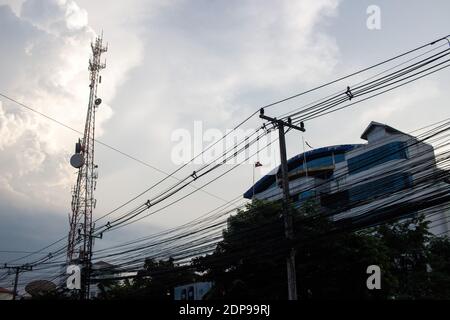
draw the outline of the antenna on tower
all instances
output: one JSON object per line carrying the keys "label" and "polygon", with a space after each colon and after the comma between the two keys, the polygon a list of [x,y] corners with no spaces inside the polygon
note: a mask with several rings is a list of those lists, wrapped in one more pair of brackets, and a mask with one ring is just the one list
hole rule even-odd
{"label": "antenna on tower", "polygon": [[[89,60],[88,69],[90,72],[90,81],[89,85],[90,89],[84,133],[83,138],[78,141],[75,145],[75,152],[70,161],[71,165],[78,170],[77,181],[72,193],[72,212],[70,218],[70,228],[68,238],[67,264],[82,264],[84,276],[80,296],[83,299],[89,299],[90,285],[89,287],[93,240],[93,222],[92,218],[93,210],[96,204],[93,193],[96,185],[96,180],[98,176],[97,167],[94,163],[95,119],[96,110],[103,100],[97,96],[97,89],[100,82],[100,71],[106,67],[106,63],[101,63],[101,55],[107,51],[107,47],[103,46],[103,30],[101,36],[96,38],[91,44],[92,56]],[[82,245],[77,249],[78,244]]]}

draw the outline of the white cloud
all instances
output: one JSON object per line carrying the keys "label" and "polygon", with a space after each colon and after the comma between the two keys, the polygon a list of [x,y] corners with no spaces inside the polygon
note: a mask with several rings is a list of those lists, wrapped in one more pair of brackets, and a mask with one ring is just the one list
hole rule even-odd
{"label": "white cloud", "polygon": [[69,29],[73,29],[77,30],[87,26],[88,22],[88,15],[86,10],[80,8],[75,2],[71,1],[67,4],[66,14],[65,12],[66,18],[66,24]]}
{"label": "white cloud", "polygon": [[[8,5],[0,5],[0,37],[4,40],[0,46],[2,53],[0,68],[3,72],[0,78],[0,91],[53,117],[81,131],[83,130],[88,96],[88,61],[90,54],[90,43],[96,34],[88,24],[88,12],[72,0],[27,0],[13,11]],[[0,106],[0,149],[2,153],[0,160],[0,197],[12,202],[16,202],[18,206],[34,205],[55,209],[68,209],[70,200],[70,187],[74,182],[74,170],[67,164],[75,142],[78,137],[71,132],[6,100]],[[99,93],[108,97],[99,110],[97,120],[97,137],[102,135],[102,124],[112,116],[112,110],[108,103],[113,97],[117,86],[121,83],[126,72],[139,62],[139,53],[135,46],[130,48],[128,59],[119,60],[105,85],[100,87]]]}
{"label": "white cloud", "polygon": [[[129,0],[125,1],[85,0],[0,0],[0,91],[5,92],[78,129],[83,129],[88,93],[87,59],[90,53],[89,43],[96,31],[105,30],[105,38],[111,44],[99,94],[104,101],[98,113],[97,134],[101,139],[166,171],[171,171],[174,167],[170,160],[172,131],[179,128],[193,129],[193,120],[204,120],[204,129],[217,128],[223,132],[238,123],[258,106],[312,87],[383,59],[428,39],[442,28],[444,7],[437,4],[435,12],[413,8],[404,23],[375,32],[365,29],[365,6],[336,0],[249,0],[243,1]],[[67,165],[77,135],[1,99],[5,102],[0,108],[0,202],[27,207],[20,212],[57,211],[64,214],[69,210],[70,188],[75,180],[75,172]],[[381,121],[405,131],[448,117],[446,98],[448,80],[440,77],[438,82],[421,82],[419,86],[406,87],[368,102],[307,123],[306,140],[316,147],[333,144],[360,142],[359,135],[371,119]],[[100,168],[100,177],[96,196],[99,200],[95,214],[101,214],[122,203],[160,179],[162,175],[100,147],[96,153]],[[158,225],[179,224],[217,205],[216,200],[200,192],[146,221]],[[251,185],[253,169],[250,165],[241,167],[215,184],[208,185],[208,190],[229,200]],[[274,116],[344,87],[344,82],[336,86],[273,109]],[[293,155],[302,151],[301,140],[296,133],[288,137],[288,154]],[[425,11],[429,23],[418,28],[414,23]],[[394,4],[390,11],[395,16],[403,14]],[[258,118],[251,125],[261,125]],[[130,232],[128,237],[135,237],[137,233]],[[4,215],[10,214],[8,209],[3,209]],[[339,9],[342,16],[335,20]]]}
{"label": "white cloud", "polygon": [[[405,120],[405,114],[417,114],[430,99],[437,98],[441,94],[438,83],[432,80],[419,80],[419,82],[409,85],[404,91],[400,90],[396,95],[388,95],[382,100],[378,100],[374,103],[372,103],[373,107],[366,110],[359,117],[361,123],[368,123],[372,120],[385,123],[401,122]],[[413,119],[416,120],[422,121],[425,119]]]}
{"label": "white cloud", "polygon": [[[237,2],[177,1],[171,6],[161,8],[141,21],[142,26],[137,34],[145,44],[142,64],[133,71],[133,76],[114,101],[115,115],[108,124],[108,128],[121,128],[121,130],[110,130],[107,137],[108,141],[114,141],[126,151],[148,161],[160,168],[169,172],[175,167],[170,158],[172,146],[176,145],[169,140],[173,131],[182,127],[192,132],[194,120],[203,120],[205,130],[216,127],[224,132],[238,123],[259,105],[307,88],[332,77],[338,59],[339,51],[334,40],[321,29],[324,21],[333,17],[339,1],[308,1],[296,6],[290,1],[241,1]],[[129,162],[120,163],[120,157],[115,166],[127,166],[121,174],[111,172],[121,184],[126,184],[127,188],[114,200],[106,199],[106,191],[98,189],[104,200],[99,202],[105,211],[128,199],[129,188],[133,188],[132,194],[146,188],[156,179],[162,178],[149,169],[137,167]],[[221,181],[221,188],[215,192],[225,198],[233,198],[252,181],[245,178],[251,170],[243,166],[236,170],[232,181]],[[172,213],[177,211],[174,207],[161,217],[153,216],[149,223],[171,224],[180,216]],[[183,202],[190,211],[199,213],[198,203],[190,198]],[[142,179],[133,179],[131,173],[135,169],[142,172]],[[202,194],[206,199],[203,207],[209,206],[208,200],[218,201]],[[146,6],[142,6],[142,11],[146,12]],[[179,173],[180,178],[187,173]],[[262,123],[256,119],[257,126]],[[189,219],[188,215],[182,218]]]}
{"label": "white cloud", "polygon": [[[122,114],[121,120],[124,127],[143,127],[147,132],[139,136],[152,137],[151,143],[164,140],[169,143],[171,132],[180,126],[190,129],[194,120],[201,119],[213,127],[231,126],[235,124],[260,103],[273,100],[288,93],[300,91],[331,76],[336,65],[339,52],[335,41],[320,30],[321,23],[335,14],[338,2],[334,0],[309,1],[277,1],[211,2],[207,1],[191,2],[177,2],[176,6],[164,8],[146,21],[147,29],[141,33],[146,43],[144,60],[140,70],[136,72],[134,82],[137,86],[126,96],[133,110]],[[154,125],[147,126],[142,123],[151,118]]]}
{"label": "white cloud", "polygon": [[[0,47],[5,54],[0,66],[9,77],[0,77],[0,88],[18,99],[80,130],[83,128],[88,93],[87,62],[90,52],[90,42],[94,35],[91,25],[105,30],[105,37],[110,43],[107,68],[104,72],[100,95],[104,101],[98,114],[97,136],[102,134],[108,119],[107,141],[124,150],[168,171],[173,167],[170,161],[170,137],[172,130],[182,126],[191,130],[193,121],[200,119],[205,122],[205,129],[234,125],[249,111],[243,109],[256,108],[254,102],[270,101],[287,93],[297,91],[330,76],[336,64],[339,52],[335,41],[320,30],[322,23],[334,15],[338,4],[337,0],[303,1],[299,3],[288,1],[268,1],[263,5],[258,1],[228,3],[223,2],[151,1],[134,0],[126,3],[78,0],[26,0],[12,11],[7,6],[0,7],[1,25],[0,36],[5,37],[9,43]],[[12,199],[20,195],[39,205],[68,210],[70,199],[70,187],[75,181],[74,171],[67,165],[76,135],[39,117],[24,111],[9,103],[5,103],[0,114],[1,128],[8,128],[8,134],[0,138],[0,146],[8,156],[1,156],[2,197]],[[132,183],[135,188],[147,187],[149,180],[130,181],[130,169],[120,156],[111,154],[108,166],[114,168],[114,172],[101,173],[104,180],[122,184]],[[128,195],[99,181],[103,189],[98,191],[100,210],[106,210]],[[158,146],[158,152],[145,146]],[[236,193],[235,187],[223,192]]]}

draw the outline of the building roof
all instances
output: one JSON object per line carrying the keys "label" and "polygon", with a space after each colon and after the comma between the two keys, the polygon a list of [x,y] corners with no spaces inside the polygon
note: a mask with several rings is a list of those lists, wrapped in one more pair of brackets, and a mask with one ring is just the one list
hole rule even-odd
{"label": "building roof", "polygon": [[377,127],[383,127],[386,131],[387,132],[392,133],[403,134],[407,134],[394,128],[388,125],[380,123],[375,121],[371,121],[371,122],[361,135],[361,139],[367,140],[367,137],[370,132]]}
{"label": "building roof", "polygon": [[[302,164],[305,157],[309,161],[328,155],[332,153],[344,153],[362,145],[358,144],[344,144],[342,145],[337,145],[319,148],[308,151],[304,153],[299,154],[293,157],[288,160],[288,170],[290,171],[295,168]],[[278,166],[272,170],[255,183],[254,188],[253,186],[244,193],[244,198],[251,199],[253,196],[253,189],[255,194],[261,192],[265,190],[271,185],[275,182],[277,173],[280,171],[280,166]]]}
{"label": "building roof", "polygon": [[106,269],[104,268],[112,269],[116,267],[116,266],[107,262],[103,261],[100,261],[93,263],[92,268],[93,270],[97,270]]}
{"label": "building roof", "polygon": [[2,287],[0,287],[0,293],[12,294],[11,295],[13,294],[13,291],[7,289]]}

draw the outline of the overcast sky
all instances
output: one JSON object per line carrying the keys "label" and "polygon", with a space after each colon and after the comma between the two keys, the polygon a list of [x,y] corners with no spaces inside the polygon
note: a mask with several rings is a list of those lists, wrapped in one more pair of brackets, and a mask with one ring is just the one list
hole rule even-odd
{"label": "overcast sky", "polygon": [[[97,138],[166,172],[178,168],[171,160],[172,134],[177,129],[193,130],[195,121],[202,121],[203,129],[230,129],[260,106],[323,83],[435,39],[450,34],[450,2],[446,0],[420,1],[303,0],[293,1],[196,1],[129,0],[125,1],[81,0],[0,0],[0,91],[47,114],[79,130],[83,129],[88,95],[88,62],[91,40],[102,30],[109,47],[107,63],[99,93],[104,102],[97,113]],[[67,231],[72,187],[77,175],[68,162],[79,135],[0,98],[0,250],[35,250],[65,235]],[[361,143],[360,135],[371,120],[385,123],[407,132],[449,116],[450,74],[447,70],[356,107],[308,122],[304,138],[314,147],[346,143]],[[99,145],[96,149],[96,162],[99,166],[96,217],[116,207],[162,178],[163,174]],[[107,246],[189,221],[224,202],[201,191],[181,203],[97,241],[97,247]],[[243,193],[252,184],[252,164],[246,164],[206,188],[213,194],[229,200]],[[280,114],[345,87],[347,82],[276,107],[267,113]],[[381,30],[369,30],[366,25],[368,5],[378,5],[381,11]],[[293,133],[288,140],[288,154],[292,156],[302,151],[301,135]],[[21,255],[0,252],[0,262],[6,262]],[[245,128],[256,128],[262,123],[255,117]],[[189,166],[177,175],[181,178],[191,173],[194,169]]]}

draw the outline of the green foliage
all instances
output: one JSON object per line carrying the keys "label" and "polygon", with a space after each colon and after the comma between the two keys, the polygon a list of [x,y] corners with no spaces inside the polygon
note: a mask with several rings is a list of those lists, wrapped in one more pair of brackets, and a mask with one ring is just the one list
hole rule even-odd
{"label": "green foliage", "polygon": [[173,259],[156,261],[152,259],[146,259],[142,269],[138,271],[137,276],[130,279],[126,279],[122,281],[104,281],[99,285],[101,292],[100,299],[139,299],[162,300],[173,300],[173,289],[176,286],[195,281],[196,275],[189,269],[183,267],[179,267],[174,264]]}
{"label": "green foliage", "polygon": [[428,254],[429,247],[427,245],[432,236],[428,231],[428,224],[422,216],[408,219],[400,223],[389,224],[378,227],[376,235],[383,241],[384,245],[388,248],[389,266],[395,281],[391,283],[388,283],[391,296],[397,299],[419,299],[432,298],[433,294],[430,290],[429,272],[427,272]]}
{"label": "green foliage", "polygon": [[[229,219],[227,229],[223,232],[224,240],[218,244],[214,253],[208,256],[196,259],[194,263],[198,270],[206,272],[206,278],[216,284],[208,295],[208,299],[287,299],[287,294],[285,261],[289,244],[296,249],[297,279],[300,299],[437,299],[450,298],[450,243],[448,239],[433,237],[428,231],[428,226],[423,217],[416,217],[399,222],[359,232],[341,231],[328,218],[317,214],[317,204],[310,202],[305,203],[299,211],[293,210],[296,240],[290,244],[285,240],[280,204],[255,201]],[[379,265],[382,271],[382,290],[367,290],[366,281],[369,276],[366,272],[368,265]]]}
{"label": "green foliage", "polygon": [[245,210],[241,210],[234,216],[229,218],[228,227],[223,233],[223,238],[212,255],[202,258],[196,259],[194,263],[198,270],[207,273],[206,279],[216,283],[216,288],[207,296],[214,299],[231,297],[236,298],[255,297],[259,296],[270,299],[280,299],[284,297],[284,293],[279,294],[285,283],[284,269],[279,267],[283,259],[279,252],[285,245],[282,221],[279,216],[280,206],[274,203],[267,203],[255,202],[247,205]]}
{"label": "green foliage", "polygon": [[429,274],[430,280],[430,290],[432,293],[432,298],[439,299],[450,299],[450,239],[447,237],[437,237],[432,239],[431,240],[427,250],[428,256],[429,268],[433,271]]}
{"label": "green foliage", "polygon": [[[211,281],[215,284],[204,299],[287,299],[286,260],[290,247],[295,248],[299,299],[450,299],[450,239],[432,236],[428,231],[428,225],[424,218],[419,216],[402,221],[370,228],[363,231],[352,231],[343,229],[318,211],[318,204],[312,201],[304,203],[298,211],[291,207],[296,240],[288,242],[285,238],[281,204],[274,202],[254,201],[228,219],[228,226],[223,232],[223,239],[212,254],[194,259],[189,268],[176,266],[172,259],[165,261],[146,260],[142,269],[133,280],[103,282],[100,286],[102,299],[173,299],[173,289],[177,286],[197,281]],[[381,290],[369,290],[365,284],[369,275],[365,272],[370,265],[378,265],[381,269]]]}

